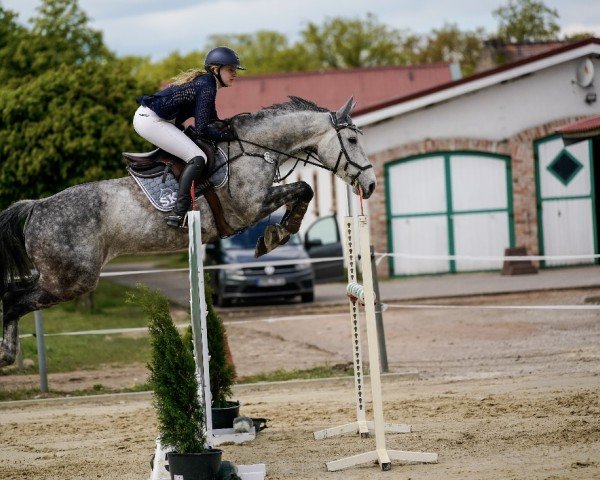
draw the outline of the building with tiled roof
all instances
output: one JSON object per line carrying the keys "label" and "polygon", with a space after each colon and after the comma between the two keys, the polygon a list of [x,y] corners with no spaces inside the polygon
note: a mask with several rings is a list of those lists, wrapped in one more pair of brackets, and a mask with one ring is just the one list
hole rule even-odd
{"label": "building with tiled roof", "polygon": [[[596,89],[600,82],[600,39],[590,38],[567,44],[464,78],[433,86],[425,90],[392,96],[377,104],[359,106],[352,116],[364,133],[361,142],[375,169],[379,185],[366,204],[371,218],[372,240],[376,252],[389,255],[378,267],[380,277],[503,269],[502,257],[507,248],[524,247],[529,254],[546,256],[538,263],[541,268],[566,265],[600,263],[600,140],[596,135],[600,110]],[[303,170],[296,178],[309,182],[319,194],[319,201],[307,214],[306,226],[314,218],[335,212],[340,217],[346,213],[346,185],[337,179],[332,189],[330,172]],[[562,140],[566,136],[581,135],[580,141]],[[562,133],[556,130],[568,125]]]}
{"label": "building with tiled roof", "polygon": [[362,109],[385,101],[390,98],[422,91],[460,78],[460,73],[457,64],[443,62],[431,64],[411,66],[397,66],[331,70],[263,75],[245,75],[236,79],[234,87],[221,90],[217,98],[217,109],[221,118],[226,118],[241,112],[252,112],[273,104],[287,101],[290,95],[301,97],[312,101],[320,106],[331,109],[338,109],[351,95]]}

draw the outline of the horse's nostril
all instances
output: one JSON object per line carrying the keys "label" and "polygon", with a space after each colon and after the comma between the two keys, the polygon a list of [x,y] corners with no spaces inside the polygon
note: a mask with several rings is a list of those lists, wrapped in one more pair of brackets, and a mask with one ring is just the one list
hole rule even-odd
{"label": "horse's nostril", "polygon": [[369,184],[368,188],[368,192],[369,196],[374,192],[376,184],[374,183],[376,182],[373,182]]}

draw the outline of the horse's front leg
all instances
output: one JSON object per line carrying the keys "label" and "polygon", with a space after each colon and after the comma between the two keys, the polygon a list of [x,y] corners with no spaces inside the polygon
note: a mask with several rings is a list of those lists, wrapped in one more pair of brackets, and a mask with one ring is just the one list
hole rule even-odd
{"label": "horse's front leg", "polygon": [[263,218],[276,210],[283,205],[286,205],[286,211],[282,219],[280,224],[268,226],[263,236],[259,238],[255,252],[255,257],[261,256],[286,243],[289,239],[291,235],[298,232],[303,218],[307,210],[309,204],[313,197],[313,189],[305,182],[301,181],[292,184],[280,186],[271,187],[261,206],[259,219]]}

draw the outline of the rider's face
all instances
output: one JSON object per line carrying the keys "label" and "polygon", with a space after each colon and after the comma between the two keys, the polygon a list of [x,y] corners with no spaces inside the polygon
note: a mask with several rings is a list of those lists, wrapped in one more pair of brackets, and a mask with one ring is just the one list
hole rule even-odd
{"label": "rider's face", "polygon": [[228,87],[230,87],[237,76],[237,71],[235,67],[226,65],[226,66],[221,67],[220,74],[221,72],[221,78],[224,84]]}

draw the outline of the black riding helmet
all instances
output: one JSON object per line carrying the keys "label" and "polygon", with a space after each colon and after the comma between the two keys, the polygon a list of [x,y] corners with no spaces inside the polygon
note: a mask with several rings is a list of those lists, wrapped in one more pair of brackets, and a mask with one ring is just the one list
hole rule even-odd
{"label": "black riding helmet", "polygon": [[240,70],[246,70],[241,64],[238,56],[234,50],[224,46],[219,46],[209,51],[205,59],[205,69],[210,72],[210,67],[215,66],[219,67],[215,75],[221,86],[225,86],[221,78],[221,67],[226,66],[232,66]]}

